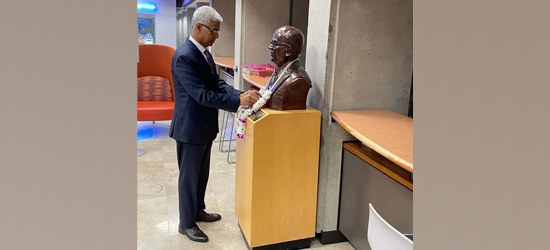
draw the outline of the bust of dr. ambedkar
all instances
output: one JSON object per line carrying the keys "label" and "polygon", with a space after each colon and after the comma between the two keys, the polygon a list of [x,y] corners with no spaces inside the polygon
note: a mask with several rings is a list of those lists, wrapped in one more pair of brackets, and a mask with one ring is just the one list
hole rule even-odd
{"label": "bust of dr. ambedkar", "polygon": [[277,67],[271,77],[266,87],[272,92],[271,97],[267,105],[268,108],[275,110],[295,110],[306,109],[306,102],[308,91],[312,86],[310,78],[304,69],[300,64],[299,57],[300,56],[304,40],[304,34],[298,29],[291,26],[283,26],[275,31],[269,46],[271,57],[271,61],[275,63]]}

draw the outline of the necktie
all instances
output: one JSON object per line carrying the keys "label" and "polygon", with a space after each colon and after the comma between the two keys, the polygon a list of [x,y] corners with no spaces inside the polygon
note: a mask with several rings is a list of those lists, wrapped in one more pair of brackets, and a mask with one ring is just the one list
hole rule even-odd
{"label": "necktie", "polygon": [[272,88],[276,86],[275,85],[279,79],[279,75],[280,73],[277,67],[274,71],[272,79],[272,81],[269,86],[271,91],[275,90]]}
{"label": "necktie", "polygon": [[209,65],[212,72],[213,74],[214,70],[212,68],[212,62],[209,51],[207,50],[205,50],[204,53],[207,59],[207,61]]}
{"label": "necktie", "polygon": [[270,78],[270,82],[268,86],[268,89],[272,89],[272,88],[276,81],[278,73],[277,69],[276,68],[272,74],[272,77]]}

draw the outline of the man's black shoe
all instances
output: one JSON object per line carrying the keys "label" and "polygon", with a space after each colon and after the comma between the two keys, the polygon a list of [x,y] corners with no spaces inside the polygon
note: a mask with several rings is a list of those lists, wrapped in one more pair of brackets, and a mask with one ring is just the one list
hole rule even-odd
{"label": "man's black shoe", "polygon": [[196,217],[196,221],[211,222],[217,221],[221,219],[221,215],[212,213],[212,214],[207,213],[203,210],[199,211]]}
{"label": "man's black shoe", "polygon": [[208,241],[208,237],[201,229],[196,226],[194,226],[191,228],[182,228],[180,225],[179,228],[179,233],[180,233],[186,236],[191,240],[197,242],[206,242]]}

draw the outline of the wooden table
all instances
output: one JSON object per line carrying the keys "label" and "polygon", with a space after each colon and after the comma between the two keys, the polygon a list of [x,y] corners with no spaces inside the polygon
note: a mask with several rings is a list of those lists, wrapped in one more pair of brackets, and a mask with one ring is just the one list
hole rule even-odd
{"label": "wooden table", "polygon": [[243,71],[242,75],[244,79],[252,85],[253,85],[261,89],[262,88],[264,88],[267,84],[270,78],[269,77],[265,77],[265,78],[253,75],[245,74]]}
{"label": "wooden table", "polygon": [[232,57],[214,57],[214,61],[215,63],[218,67],[218,73],[220,78],[230,85],[234,86],[234,77],[233,73],[234,63],[234,58]]}
{"label": "wooden table", "polygon": [[352,111],[331,111],[332,118],[361,142],[343,142],[340,200],[338,230],[358,249],[370,249],[365,232],[368,230],[369,212],[368,203],[372,204],[380,215],[391,225],[402,233],[413,233],[413,181],[412,177],[413,169],[413,119],[387,110],[356,110]]}
{"label": "wooden table", "polygon": [[413,171],[413,119],[387,110],[356,110],[352,111],[332,111],[331,115],[340,125],[364,144],[388,159],[412,173]]}
{"label": "wooden table", "polygon": [[[270,78],[268,77],[261,77],[242,73],[243,78],[249,83],[254,86],[258,88],[264,88],[267,84]],[[221,67],[232,69],[234,68],[234,58],[232,57],[214,57],[215,64]]]}
{"label": "wooden table", "polygon": [[234,67],[234,58],[232,57],[213,57],[214,59],[215,64],[221,67],[230,68],[228,69],[233,69]]}

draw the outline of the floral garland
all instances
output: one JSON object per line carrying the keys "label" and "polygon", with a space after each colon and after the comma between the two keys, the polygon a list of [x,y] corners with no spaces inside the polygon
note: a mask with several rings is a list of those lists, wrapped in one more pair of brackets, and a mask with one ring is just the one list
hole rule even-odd
{"label": "floral garland", "polygon": [[[270,79],[266,88],[260,90],[261,96],[252,107],[246,106],[241,107],[237,115],[238,119],[238,124],[236,130],[237,134],[237,138],[242,139],[244,138],[245,130],[246,118],[255,113],[265,105],[270,98],[273,90],[274,92],[279,84],[281,77],[285,74],[279,74],[279,76],[272,82],[274,75],[277,75],[277,70],[276,68]],[[299,57],[287,63],[282,72],[284,72],[289,68],[291,64],[299,59]],[[270,87],[271,83],[274,83],[274,85]]]}
{"label": "floral garland", "polygon": [[244,138],[245,130],[246,118],[255,113],[265,105],[270,98],[272,93],[270,90],[265,89],[261,89],[260,92],[261,96],[252,107],[246,106],[241,107],[240,111],[237,116],[238,116],[238,124],[236,130],[237,134],[237,138],[242,139]]}

